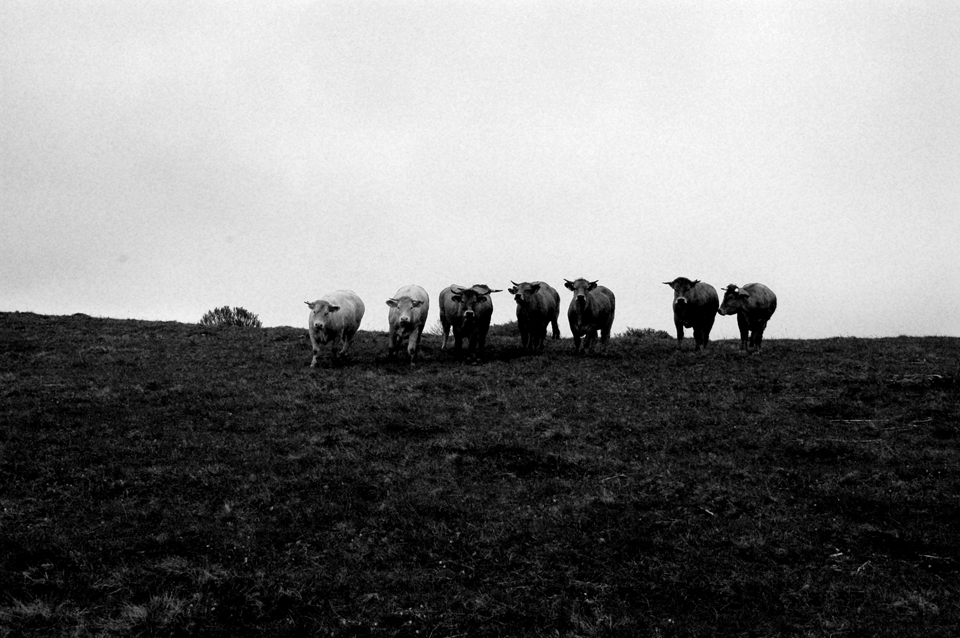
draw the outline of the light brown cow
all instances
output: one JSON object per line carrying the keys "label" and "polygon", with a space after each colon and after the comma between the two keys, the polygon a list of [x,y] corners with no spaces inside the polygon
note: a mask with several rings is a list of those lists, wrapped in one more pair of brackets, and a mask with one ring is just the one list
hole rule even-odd
{"label": "light brown cow", "polygon": [[417,285],[407,285],[399,289],[393,298],[387,300],[386,304],[390,307],[388,315],[390,342],[389,354],[394,357],[399,351],[403,342],[407,342],[407,349],[411,365],[417,357],[423,331],[426,325],[429,308],[429,298],[427,292],[421,287]]}
{"label": "light brown cow", "polygon": [[[358,330],[365,310],[363,302],[353,291],[339,290],[322,297],[314,302],[303,302],[310,307],[308,326],[313,352],[311,367],[317,367],[320,345],[330,343],[332,360],[336,361],[339,356],[345,355],[354,336]],[[341,348],[339,352],[336,351],[336,338],[340,340]]]}

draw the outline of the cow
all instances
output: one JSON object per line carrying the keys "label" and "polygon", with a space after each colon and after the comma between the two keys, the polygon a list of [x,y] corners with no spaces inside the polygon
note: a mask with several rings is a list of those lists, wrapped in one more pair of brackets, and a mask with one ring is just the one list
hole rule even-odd
{"label": "cow", "polygon": [[684,335],[684,328],[693,328],[695,343],[695,352],[708,346],[710,332],[715,321],[719,305],[719,299],[716,289],[711,285],[699,280],[692,281],[683,277],[679,277],[670,282],[663,282],[674,290],[674,299],[672,304],[674,320],[677,333],[677,350],[681,349],[682,342]]}
{"label": "cow", "polygon": [[552,333],[553,339],[559,339],[558,317],[560,302],[560,297],[558,292],[548,284],[540,281],[518,283],[511,281],[513,287],[509,288],[508,293],[513,294],[517,305],[516,314],[521,340],[521,346],[525,349],[542,350],[545,344],[546,334],[548,324],[552,325]]}
{"label": "cow", "polygon": [[[597,330],[600,330],[600,343],[605,344],[609,338],[615,313],[615,296],[606,286],[598,286],[596,282],[580,278],[574,281],[565,280],[565,287],[573,292],[573,297],[568,308],[568,318],[577,353],[585,353],[592,349]],[[585,335],[583,341],[581,349],[581,338]]]}
{"label": "cow", "polygon": [[457,354],[461,354],[463,338],[469,339],[468,355],[472,357],[483,354],[486,336],[489,328],[493,310],[493,304],[490,295],[501,290],[494,290],[483,284],[477,284],[469,288],[453,284],[442,290],[439,296],[440,317],[443,334],[442,350],[446,348],[451,327],[454,335],[454,349]]}
{"label": "cow", "polygon": [[[317,367],[320,345],[330,343],[332,359],[336,361],[339,356],[345,355],[354,336],[358,330],[365,310],[364,304],[356,293],[346,290],[339,290],[322,297],[314,302],[303,302],[310,307],[308,326],[313,352],[311,367]],[[341,346],[339,354],[336,350],[336,340],[339,336]]]}
{"label": "cow", "polygon": [[389,307],[388,316],[390,343],[389,354],[394,357],[399,351],[403,342],[407,342],[407,349],[411,365],[417,357],[422,334],[426,325],[429,308],[429,300],[427,292],[421,287],[417,285],[408,285],[400,288],[392,298],[388,299],[386,303]]}
{"label": "cow", "polygon": [[726,287],[722,303],[717,312],[722,316],[736,314],[741,338],[740,350],[748,350],[748,334],[750,347],[755,347],[760,354],[763,334],[768,321],[774,313],[777,307],[777,298],[773,291],[763,284],[757,283],[750,283],[741,287],[731,284]]}

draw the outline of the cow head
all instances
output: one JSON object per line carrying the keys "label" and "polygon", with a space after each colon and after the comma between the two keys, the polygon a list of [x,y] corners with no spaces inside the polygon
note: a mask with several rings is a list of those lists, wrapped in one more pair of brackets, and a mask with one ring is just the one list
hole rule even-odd
{"label": "cow head", "polygon": [[405,296],[398,299],[390,298],[385,303],[392,308],[396,308],[398,312],[398,321],[401,328],[407,329],[412,328],[415,321],[414,313],[413,311],[423,305],[423,300],[415,300]]}
{"label": "cow head", "polygon": [[457,305],[457,317],[465,325],[471,323],[474,319],[477,313],[478,306],[486,302],[489,297],[473,288],[464,288],[455,291],[451,298]]}
{"label": "cow head", "polygon": [[517,304],[525,306],[528,305],[531,297],[537,294],[540,289],[540,283],[528,283],[526,282],[519,284],[512,281],[513,287],[509,288],[508,293],[513,294]]}
{"label": "cow head", "polygon": [[723,300],[718,310],[718,314],[722,316],[735,314],[740,311],[743,306],[744,301],[750,297],[749,293],[743,290],[734,284],[730,284],[725,289]]}
{"label": "cow head", "polygon": [[688,302],[687,295],[701,280],[690,280],[684,277],[679,277],[670,282],[662,282],[670,286],[674,291],[674,300],[673,304],[674,310],[682,315]]}
{"label": "cow head", "polygon": [[565,280],[565,287],[574,293],[574,298],[580,307],[586,304],[587,293],[593,290],[597,287],[597,280],[590,282],[582,278],[580,278],[574,281]]}
{"label": "cow head", "polygon": [[322,343],[326,343],[326,327],[330,320],[331,316],[339,311],[341,307],[323,300],[319,300],[314,302],[304,302],[311,310],[308,321],[309,328]]}

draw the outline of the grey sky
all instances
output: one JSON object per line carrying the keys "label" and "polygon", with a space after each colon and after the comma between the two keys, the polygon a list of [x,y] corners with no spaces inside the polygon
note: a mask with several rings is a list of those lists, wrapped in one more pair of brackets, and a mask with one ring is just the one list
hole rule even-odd
{"label": "grey sky", "polygon": [[[0,8],[0,310],[195,321],[216,305],[239,305],[259,314],[267,325],[305,325],[308,300],[339,288],[354,289],[367,303],[366,329],[386,329],[386,299],[405,283],[420,283],[434,299],[443,286],[542,279],[561,289],[564,278],[600,279],[619,298],[614,333],[631,326],[672,330],[671,290],[661,283],[683,275],[716,285],[757,281],[770,285],[781,301],[767,338],[923,334],[960,335],[960,284],[956,246],[960,232],[960,6],[953,2],[358,2],[4,2]],[[515,306],[506,292],[495,295],[495,322],[511,320]],[[735,336],[736,320],[720,317],[714,336]]]}

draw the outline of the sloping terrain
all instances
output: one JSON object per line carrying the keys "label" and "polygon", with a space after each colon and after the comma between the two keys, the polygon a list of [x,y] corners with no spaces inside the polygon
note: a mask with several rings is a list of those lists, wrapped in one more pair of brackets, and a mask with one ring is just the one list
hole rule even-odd
{"label": "sloping terrain", "polygon": [[187,324],[1,313],[0,323],[0,636],[254,635],[373,636],[955,636],[960,625],[960,339],[949,338],[767,340],[762,356],[742,354],[734,342],[717,342],[705,353],[677,352],[672,339],[620,337],[588,357],[575,357],[571,340],[551,341],[542,355],[520,352],[516,336],[492,337],[482,365],[467,365],[425,336],[423,361],[414,367],[386,359],[387,334],[361,332],[346,363],[311,369],[305,329],[213,328]]}

